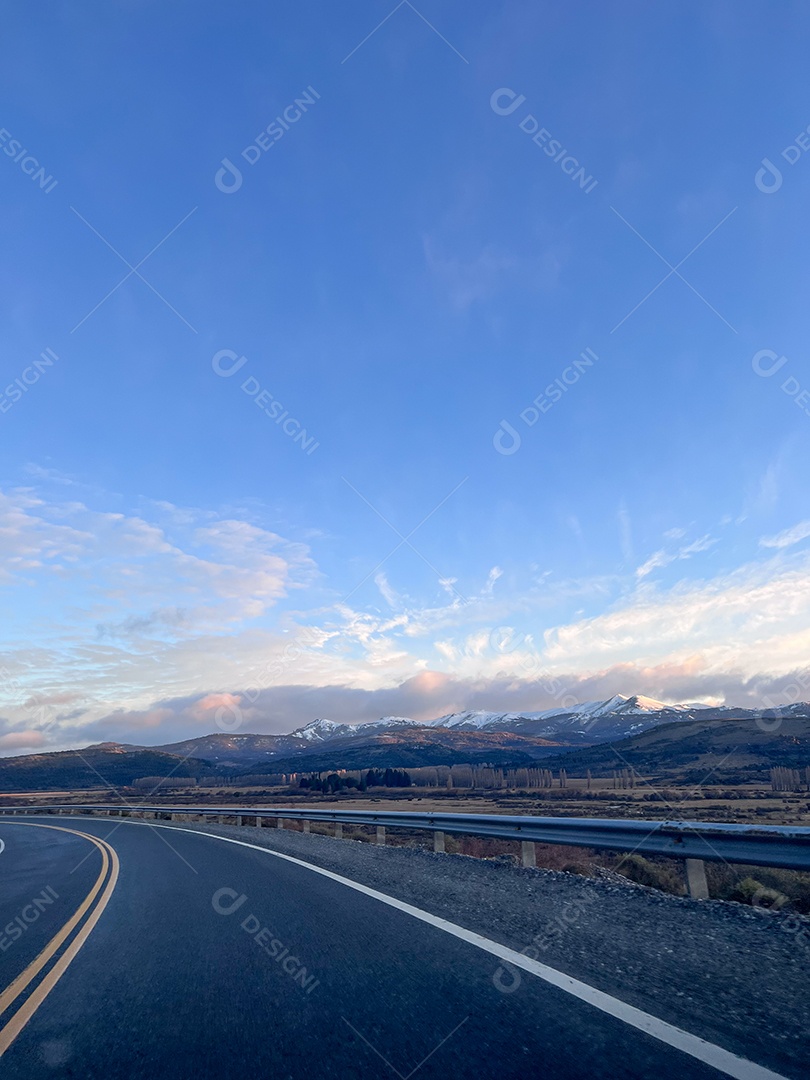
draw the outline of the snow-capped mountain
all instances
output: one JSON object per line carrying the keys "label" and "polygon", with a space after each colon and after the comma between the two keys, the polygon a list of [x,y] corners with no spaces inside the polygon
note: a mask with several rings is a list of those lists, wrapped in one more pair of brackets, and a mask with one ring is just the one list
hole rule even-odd
{"label": "snow-capped mountain", "polygon": [[427,722],[427,726],[481,730],[522,730],[529,724],[566,720],[566,726],[587,728],[593,726],[595,721],[609,717],[638,717],[652,719],[673,719],[690,716],[695,710],[706,706],[669,705],[640,695],[629,697],[617,695],[607,700],[586,702],[535,712],[512,712],[502,713],[482,711],[472,711],[449,714]]}
{"label": "snow-capped mountain", "polygon": [[520,750],[552,744],[569,750],[627,738],[667,723],[696,720],[741,720],[778,715],[787,718],[810,717],[810,703],[796,703],[772,709],[748,709],[700,704],[668,704],[640,695],[616,695],[609,699],[559,706],[548,710],[523,712],[463,711],[424,721],[393,715],[354,725],[318,718],[286,735],[230,734],[216,733],[178,743],[150,748],[120,745],[120,750],[147,749],[202,758],[227,768],[249,762],[265,762],[318,751],[368,747],[384,743],[404,747],[445,745],[449,740],[482,750],[489,747],[502,749],[506,744]]}
{"label": "snow-capped mountain", "polygon": [[[619,739],[642,732],[660,724],[682,720],[754,717],[770,711],[706,705],[702,703],[669,704],[641,695],[626,696],[618,694],[608,699],[560,706],[546,710],[521,712],[467,711],[448,714],[421,723],[407,717],[389,716],[357,725],[337,724],[328,720],[318,719],[292,733],[288,738],[320,743],[339,738],[362,738],[410,728],[438,728],[470,732],[508,732],[524,736],[560,740],[576,745]],[[791,716],[810,715],[810,705],[798,703],[779,710],[780,714]]]}
{"label": "snow-capped mountain", "polygon": [[482,730],[499,723],[539,717],[541,713],[502,713],[482,711],[468,711],[466,712],[447,714],[434,720],[427,721],[425,725],[431,727],[460,728]]}
{"label": "snow-capped mountain", "polygon": [[289,737],[303,740],[310,743],[322,742],[340,735],[352,734],[354,729],[345,724],[340,724],[324,718],[317,718],[306,725],[291,732]]}
{"label": "snow-capped mountain", "polygon": [[291,733],[288,737],[292,739],[298,738],[311,743],[324,742],[336,738],[375,734],[383,730],[394,730],[407,727],[418,727],[422,726],[416,721],[409,718],[389,716],[358,725],[340,724],[327,719],[317,719]]}
{"label": "snow-capped mountain", "polygon": [[693,719],[706,707],[692,708],[679,704],[671,705],[640,695],[629,696],[615,695],[611,699],[581,703],[556,708],[514,719],[509,717],[491,724],[485,730],[508,730],[525,735],[544,737],[568,738],[578,741],[587,740],[593,742],[623,738],[663,723]]}

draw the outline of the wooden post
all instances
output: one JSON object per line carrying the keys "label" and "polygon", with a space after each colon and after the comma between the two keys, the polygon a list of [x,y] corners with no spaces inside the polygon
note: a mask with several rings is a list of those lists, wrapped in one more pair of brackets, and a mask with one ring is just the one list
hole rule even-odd
{"label": "wooden post", "polygon": [[310,829],[311,823],[309,820],[302,820],[302,831],[305,833],[310,833]]}
{"label": "wooden post", "polygon": [[258,815],[256,815],[255,820],[255,827],[260,828],[262,827],[262,817]]}
{"label": "wooden post", "polygon": [[690,897],[697,899],[709,899],[709,894],[704,861],[697,859],[686,859],[686,872],[688,889]]}
{"label": "wooden post", "polygon": [[335,825],[335,838],[339,839],[343,839],[343,823],[338,821]]}
{"label": "wooden post", "polygon": [[436,830],[433,835],[434,841],[433,849],[435,853],[445,853],[445,832]]}
{"label": "wooden post", "polygon": [[385,845],[386,841],[386,831],[384,826],[378,825],[376,829],[376,841],[377,845]]}
{"label": "wooden post", "polygon": [[535,843],[531,841],[522,841],[521,844],[522,867],[532,868],[536,868],[536,850]]}
{"label": "wooden post", "polygon": [[284,829],[284,823],[283,818],[279,817],[278,819],[277,817],[277,828],[280,829]]}

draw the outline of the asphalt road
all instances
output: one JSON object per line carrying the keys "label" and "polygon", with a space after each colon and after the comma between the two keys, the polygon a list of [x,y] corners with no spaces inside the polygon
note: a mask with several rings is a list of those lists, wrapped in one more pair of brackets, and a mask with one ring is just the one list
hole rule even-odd
{"label": "asphalt road", "polygon": [[[612,998],[588,1002],[588,987],[573,992],[523,969],[520,993],[508,993],[509,977],[493,978],[500,962],[486,944],[477,943],[286,858],[187,830],[153,828],[145,824],[64,817],[0,821],[0,996],[19,983],[84,903],[84,912],[50,958],[0,1014],[0,1069],[5,1080],[55,1078],[162,1080],[341,1077],[498,1078],[546,1076],[565,1078],[715,1078],[724,1074],[705,1062],[717,1052],[710,1043],[697,1048],[698,1057],[670,1045],[672,1029],[651,1024],[652,1035],[633,1026],[633,1014]],[[740,1057],[725,1061],[725,1074],[753,1080],[776,1075]],[[56,979],[54,971],[72,947],[76,953]],[[805,1069],[798,1061],[780,1075],[800,1077]],[[110,839],[101,850],[87,836]]]}

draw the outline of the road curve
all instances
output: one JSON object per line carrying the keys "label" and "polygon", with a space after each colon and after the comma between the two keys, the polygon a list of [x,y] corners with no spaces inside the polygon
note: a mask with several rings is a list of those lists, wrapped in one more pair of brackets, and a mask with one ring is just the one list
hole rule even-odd
{"label": "road curve", "polygon": [[[4,886],[0,900],[0,951],[10,954],[0,995],[0,1058],[4,1055],[74,961],[104,910],[115,888],[119,870],[118,855],[106,842],[86,833],[63,826],[30,824],[28,828],[35,831],[17,837],[3,866]],[[29,893],[33,878],[44,876],[60,880],[61,895],[52,883]],[[80,872],[84,866],[91,874],[92,883],[85,893]],[[64,886],[65,868],[52,865],[54,858],[61,863],[66,857],[72,865]],[[100,855],[101,865],[94,877],[92,855]],[[39,858],[43,834],[50,852]],[[86,850],[77,855],[75,840],[86,845]],[[69,898],[78,889],[80,898]]]}
{"label": "road curve", "polygon": [[[579,981],[532,970],[532,961],[519,960],[527,975],[519,995],[504,992],[493,978],[494,959],[511,956],[503,946],[404,904],[272,852],[189,830],[81,818],[20,821],[0,818],[0,928],[8,926],[39,897],[40,916],[4,950],[0,936],[0,995],[9,990],[64,930],[65,936],[0,1019],[0,1067],[8,1080],[62,1077],[182,1080],[203,1077],[242,1080],[247,1073],[291,1080],[358,1075],[431,1078],[531,1077],[550,1071],[560,1078],[675,1077],[686,1080],[732,1075],[744,1080],[763,1080],[800,1071],[777,1073],[639,1012]],[[49,886],[59,899],[46,904]]]}

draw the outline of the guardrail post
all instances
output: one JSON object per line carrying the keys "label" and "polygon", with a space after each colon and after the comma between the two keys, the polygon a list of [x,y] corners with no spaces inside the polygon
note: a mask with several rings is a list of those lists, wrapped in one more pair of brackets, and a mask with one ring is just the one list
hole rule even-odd
{"label": "guardrail post", "polygon": [[335,825],[335,839],[343,839],[343,823],[338,821]]}
{"label": "guardrail post", "polygon": [[278,816],[277,821],[277,828],[280,829],[284,829],[284,819]]}
{"label": "guardrail post", "polygon": [[378,825],[376,829],[376,845],[385,845],[386,841],[386,831],[384,826]]}
{"label": "guardrail post", "polygon": [[522,866],[528,868],[536,868],[536,849],[534,841],[521,841],[521,850]]}
{"label": "guardrail post", "polygon": [[433,847],[434,853],[445,853],[445,832],[436,830],[438,831],[434,831],[433,838],[434,842]]}
{"label": "guardrail post", "polygon": [[305,833],[310,833],[310,826],[311,824],[309,820],[302,820],[302,831]]}
{"label": "guardrail post", "polygon": [[688,859],[685,860],[688,891],[691,898],[698,899],[709,899],[709,894],[704,861],[699,859]]}
{"label": "guardrail post", "polygon": [[262,827],[262,817],[256,814],[255,819],[255,827],[260,828]]}

